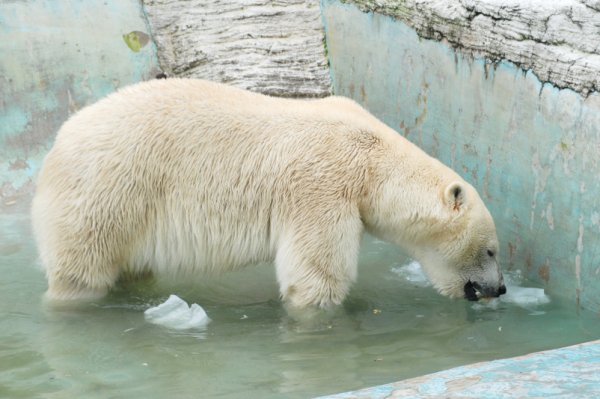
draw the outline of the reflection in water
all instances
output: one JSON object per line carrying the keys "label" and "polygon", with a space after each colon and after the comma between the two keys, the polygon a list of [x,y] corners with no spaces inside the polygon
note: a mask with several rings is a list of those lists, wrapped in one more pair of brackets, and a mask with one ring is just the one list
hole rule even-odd
{"label": "reflection in water", "polygon": [[[288,315],[279,301],[273,267],[263,265],[217,279],[180,282],[158,282],[151,279],[126,283],[102,301],[75,306],[49,308],[42,304],[41,297],[46,287],[43,275],[35,265],[35,252],[26,216],[14,214],[0,216],[0,374],[0,397],[91,398],[122,397],[139,398],[192,397],[308,397],[394,381],[462,364],[522,354],[598,338],[595,315],[577,314],[556,300],[536,307],[537,313],[510,303],[499,302],[495,309],[440,297],[428,285],[408,280],[394,271],[410,262],[393,247],[368,238],[361,253],[359,280],[344,305],[332,312]],[[212,320],[205,331],[176,331],[145,322],[143,311],[164,302],[172,292],[190,303],[200,303]]]}

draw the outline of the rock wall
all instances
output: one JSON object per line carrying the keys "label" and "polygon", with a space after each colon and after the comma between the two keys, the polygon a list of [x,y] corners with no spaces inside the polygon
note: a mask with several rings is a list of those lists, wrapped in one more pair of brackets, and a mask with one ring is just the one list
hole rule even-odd
{"label": "rock wall", "polygon": [[600,4],[599,0],[483,0],[346,0],[362,10],[390,16],[411,26],[420,37],[446,42],[454,47],[484,58],[489,62],[511,61],[524,70],[531,70],[540,81],[550,83],[559,88],[570,88],[584,95],[600,90]]}
{"label": "rock wall", "polygon": [[321,97],[330,94],[330,80],[324,45],[324,37],[318,1],[311,0],[290,0],[282,1],[260,0],[144,0],[144,6],[157,45],[160,65],[167,75],[201,78],[227,83],[247,89],[276,96],[295,97]]}

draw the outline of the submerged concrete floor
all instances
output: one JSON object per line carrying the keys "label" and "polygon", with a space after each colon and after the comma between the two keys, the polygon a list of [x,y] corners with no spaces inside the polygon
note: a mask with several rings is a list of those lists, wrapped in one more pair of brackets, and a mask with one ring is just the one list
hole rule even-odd
{"label": "submerged concrete floor", "polygon": [[324,397],[320,399],[413,398],[584,398],[600,398],[600,340],[558,349],[534,353],[514,358],[478,363],[389,384]]}

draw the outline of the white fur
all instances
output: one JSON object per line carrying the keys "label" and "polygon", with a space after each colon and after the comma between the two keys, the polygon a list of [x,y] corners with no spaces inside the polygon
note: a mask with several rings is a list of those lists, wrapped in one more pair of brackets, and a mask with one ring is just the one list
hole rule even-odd
{"label": "white fur", "polygon": [[[273,98],[206,81],[178,79],[152,81],[128,87],[77,113],[63,125],[40,173],[32,210],[34,229],[49,282],[48,296],[59,300],[103,296],[123,272],[169,275],[184,273],[198,274],[238,269],[252,263],[275,260],[282,297],[294,307],[327,306],[341,303],[356,277],[357,256],[363,229],[400,245],[417,257],[425,258],[424,268],[441,292],[456,297],[471,275],[463,265],[472,261],[474,251],[496,243],[494,223],[475,190],[450,169],[430,157],[349,99],[335,97],[310,101]],[[464,191],[459,208],[447,197],[446,188],[455,181]]]}

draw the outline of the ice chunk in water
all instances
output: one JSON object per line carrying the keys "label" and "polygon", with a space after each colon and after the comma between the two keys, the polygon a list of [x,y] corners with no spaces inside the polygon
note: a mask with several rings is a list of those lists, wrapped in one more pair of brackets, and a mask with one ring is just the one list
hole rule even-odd
{"label": "ice chunk in water", "polygon": [[182,329],[204,328],[211,320],[207,315],[203,308],[197,304],[192,304],[191,307],[182,299],[175,295],[171,295],[166,301],[158,306],[147,309],[144,313],[145,319],[152,323],[162,325],[173,329],[184,330]]}
{"label": "ice chunk in water", "polygon": [[528,308],[534,306],[550,303],[550,298],[545,294],[544,289],[540,288],[523,287],[514,285],[507,285],[507,293],[501,296],[500,299],[503,302],[512,303],[519,306]]}
{"label": "ice chunk in water", "polygon": [[505,274],[505,281],[507,289],[507,293],[501,296],[500,299],[502,302],[509,303],[528,309],[541,305],[546,304],[550,302],[550,298],[545,294],[544,289],[540,288],[526,287],[522,287],[520,284],[522,278],[519,270],[510,274]]}
{"label": "ice chunk in water", "polygon": [[397,267],[390,269],[395,273],[402,277],[406,280],[420,287],[426,287],[431,285],[427,277],[423,271],[420,264],[414,260],[409,263],[405,265]]}
{"label": "ice chunk in water", "polygon": [[[479,310],[487,308],[490,309],[497,309],[500,302],[505,303],[509,303],[531,311],[538,306],[546,304],[550,302],[549,296],[545,294],[544,289],[531,287],[524,287],[520,285],[521,278],[518,271],[512,275],[505,273],[505,284],[507,288],[507,293],[497,298],[486,301],[480,301],[474,304],[473,305],[473,309]],[[543,314],[543,311],[536,311],[531,314]]]}

